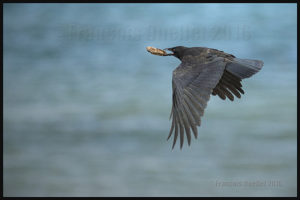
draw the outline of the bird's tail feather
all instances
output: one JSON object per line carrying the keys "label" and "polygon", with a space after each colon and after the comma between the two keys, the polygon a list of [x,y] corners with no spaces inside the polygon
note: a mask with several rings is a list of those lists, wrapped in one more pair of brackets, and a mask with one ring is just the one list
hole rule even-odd
{"label": "bird's tail feather", "polygon": [[256,73],[261,69],[263,65],[263,61],[258,60],[244,59],[234,58],[234,59],[231,63],[227,64],[226,69],[227,70],[238,77],[242,79],[251,77],[252,75]]}

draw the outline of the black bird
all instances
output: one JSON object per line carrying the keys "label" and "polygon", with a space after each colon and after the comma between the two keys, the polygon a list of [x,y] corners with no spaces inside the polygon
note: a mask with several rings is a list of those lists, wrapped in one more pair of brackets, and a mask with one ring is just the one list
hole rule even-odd
{"label": "black bird", "polygon": [[186,135],[189,146],[191,142],[191,129],[196,139],[197,137],[197,126],[200,126],[203,114],[211,95],[217,95],[224,100],[227,98],[233,101],[235,96],[239,98],[244,94],[241,83],[242,79],[250,77],[261,69],[264,63],[260,60],[240,59],[232,55],[216,49],[201,47],[190,47],[178,46],[176,47],[164,49],[173,52],[169,54],[164,54],[164,56],[174,56],[181,60],[181,64],[173,71],[172,84],[173,93],[172,96],[172,108],[170,118],[172,118],[172,123],[168,138],[174,133],[174,137],[172,149],[174,148],[179,133],[180,136],[180,149],[182,148],[184,140],[184,132]]}

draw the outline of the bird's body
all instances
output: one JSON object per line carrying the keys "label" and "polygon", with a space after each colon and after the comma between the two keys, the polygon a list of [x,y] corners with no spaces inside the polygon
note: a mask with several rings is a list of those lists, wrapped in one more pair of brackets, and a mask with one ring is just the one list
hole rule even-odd
{"label": "bird's body", "polygon": [[189,48],[181,46],[167,49],[173,52],[172,54],[164,54],[164,56],[171,55],[176,57],[181,60],[181,64],[173,71],[172,84],[173,93],[172,96],[172,109],[171,113],[172,121],[171,129],[168,138],[174,133],[173,148],[174,148],[178,135],[180,136],[180,147],[181,149],[184,141],[184,133],[186,134],[188,143],[190,146],[191,138],[191,131],[197,139],[197,126],[200,126],[203,114],[211,95],[217,95],[225,101],[226,97],[233,101],[235,96],[239,98],[245,93],[242,89],[241,80],[249,77],[258,72],[263,67],[263,62],[258,60],[240,59],[232,55],[216,49],[201,47],[193,47]]}

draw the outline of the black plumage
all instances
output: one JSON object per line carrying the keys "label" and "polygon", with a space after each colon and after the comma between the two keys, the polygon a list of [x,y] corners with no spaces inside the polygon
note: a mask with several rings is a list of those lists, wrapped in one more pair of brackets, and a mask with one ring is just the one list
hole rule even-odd
{"label": "black plumage", "polygon": [[258,60],[242,59],[237,58],[234,56],[215,49],[200,47],[193,47],[189,48],[181,46],[166,49],[172,52],[171,54],[164,54],[163,56],[171,55],[176,57],[181,60],[181,64],[173,71],[172,84],[173,93],[172,100],[172,108],[170,118],[172,118],[172,123],[168,138],[169,139],[174,132],[173,146],[171,147],[174,148],[179,133],[180,141],[180,148],[182,148],[184,140],[184,135],[186,135],[188,144],[189,146],[191,142],[191,132],[196,139],[198,134],[197,128],[201,123],[201,118],[203,114],[211,95],[217,95],[224,100],[227,98],[233,101],[234,97],[241,98],[241,94],[244,94],[241,82],[243,78],[248,78],[259,71],[263,67],[263,62]]}

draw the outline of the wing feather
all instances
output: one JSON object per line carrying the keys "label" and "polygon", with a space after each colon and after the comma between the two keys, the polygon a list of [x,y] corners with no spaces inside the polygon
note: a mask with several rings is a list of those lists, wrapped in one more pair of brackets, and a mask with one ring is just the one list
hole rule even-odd
{"label": "wing feather", "polygon": [[226,96],[227,97],[232,101],[234,100],[234,98],[232,94],[221,84],[220,83],[219,87],[224,93]]}
{"label": "wing feather", "polygon": [[178,135],[178,120],[176,115],[173,115],[174,120],[175,119],[174,123],[175,121],[175,130],[173,142],[172,149],[173,149],[176,143]]}
{"label": "wing feather", "polygon": [[[167,139],[168,140],[172,134],[175,124],[175,119],[173,116],[171,128],[168,136]],[[171,113],[172,113],[172,112],[171,111]]]}
{"label": "wing feather", "polygon": [[238,77],[229,72],[225,69],[223,74],[219,82],[213,90],[212,94],[214,95],[218,95],[221,99],[225,100],[227,96],[232,102],[234,99],[234,95],[239,98],[241,98],[241,94],[244,94],[244,92],[241,87],[242,87],[241,83],[241,79]]}
{"label": "wing feather", "polygon": [[230,83],[225,80],[221,79],[220,82],[222,84],[228,88],[236,97],[241,98],[241,96],[239,92],[238,92],[236,88],[233,87]]}
{"label": "wing feather", "polygon": [[213,92],[215,92],[221,99],[225,100],[226,98],[225,94],[223,92],[219,87],[219,85],[218,85],[214,88]]}
{"label": "wing feather", "polygon": [[189,63],[183,61],[173,72],[172,84],[173,90],[173,100],[171,113],[172,123],[168,138],[169,139],[174,132],[173,146],[171,147],[174,148],[179,133],[180,139],[180,150],[183,146],[184,140],[184,136],[186,134],[188,146],[191,142],[191,129],[196,139],[198,134],[197,130],[197,126],[200,126],[201,122],[201,117],[204,113],[204,109],[205,109],[210,98],[210,95],[218,83],[224,71],[226,63],[225,64],[224,58],[216,57],[211,62],[201,63],[197,59],[187,62]]}
{"label": "wing feather", "polygon": [[190,126],[187,121],[186,115],[184,111],[184,107],[183,105],[183,110],[182,108],[180,115],[181,113],[183,123],[187,138],[188,142],[188,145],[190,145],[191,138],[190,127]]}
{"label": "wing feather", "polygon": [[184,89],[184,94],[190,99],[192,103],[193,104],[190,104],[195,106],[197,111],[199,115],[199,116],[203,116],[204,107],[202,107],[202,106],[195,96],[188,91],[189,90]]}
{"label": "wing feather", "polygon": [[198,116],[196,108],[194,107],[192,102],[189,100],[187,96],[184,98],[184,104],[187,108],[188,107],[189,110],[192,115],[194,120],[194,124],[197,125],[198,125],[199,121],[200,121],[200,117]]}

